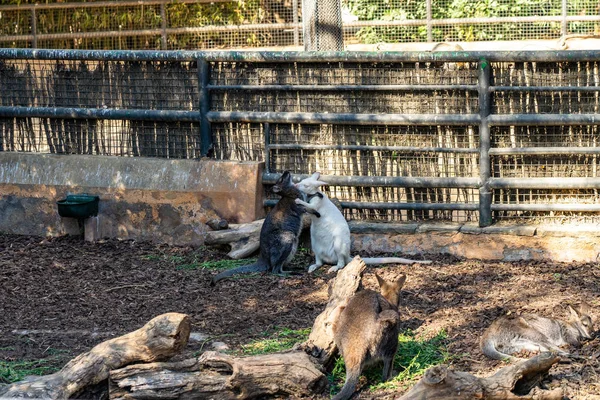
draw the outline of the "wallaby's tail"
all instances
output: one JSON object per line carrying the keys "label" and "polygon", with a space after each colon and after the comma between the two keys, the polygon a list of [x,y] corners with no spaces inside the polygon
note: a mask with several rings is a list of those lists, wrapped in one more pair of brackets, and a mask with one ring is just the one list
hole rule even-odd
{"label": "wallaby's tail", "polygon": [[366,265],[385,264],[411,264],[415,263],[424,264],[430,264],[433,262],[429,260],[415,260],[403,258],[395,257],[385,257],[381,258],[362,258],[362,259]]}
{"label": "wallaby's tail", "polygon": [[516,358],[512,356],[507,354],[505,354],[500,352],[496,349],[494,341],[489,339],[484,339],[481,343],[481,349],[484,355],[492,359],[499,360],[512,360]]}
{"label": "wallaby's tail", "polygon": [[222,272],[212,278],[210,286],[214,286],[221,280],[232,276],[238,274],[250,273],[257,272],[262,272],[267,270],[267,266],[262,264],[258,262],[251,264],[230,269]]}
{"label": "wallaby's tail", "polygon": [[346,380],[340,392],[333,397],[332,400],[346,400],[350,398],[354,393],[360,377],[360,369],[357,365],[357,367],[350,369],[346,369]]}

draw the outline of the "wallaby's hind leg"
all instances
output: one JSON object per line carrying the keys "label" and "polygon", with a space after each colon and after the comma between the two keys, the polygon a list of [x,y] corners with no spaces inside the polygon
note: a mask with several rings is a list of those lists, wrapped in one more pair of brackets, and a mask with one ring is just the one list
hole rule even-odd
{"label": "wallaby's hind leg", "polygon": [[339,250],[336,255],[337,255],[337,264],[329,269],[329,273],[337,272],[339,270],[343,268],[351,261],[349,248],[345,244],[341,244],[340,246],[339,244]]}
{"label": "wallaby's hind leg", "polygon": [[311,273],[313,272],[319,268],[323,265],[323,261],[317,256],[316,257],[315,264],[310,265],[308,269],[308,272]]}
{"label": "wallaby's hind leg", "polygon": [[393,357],[391,358],[384,358],[383,362],[383,366],[382,381],[384,382],[388,381],[391,377],[392,376],[393,364]]}
{"label": "wallaby's hind leg", "polygon": [[517,341],[513,343],[515,350],[514,352],[518,352],[523,350],[528,351],[536,352],[553,351],[560,355],[565,356],[569,354],[557,346],[541,338],[537,341],[533,340],[523,339]]}
{"label": "wallaby's hind leg", "polygon": [[292,260],[296,252],[298,243],[298,238],[291,232],[285,232],[280,235],[280,240],[277,246],[273,246],[269,249],[270,253],[270,263],[273,273],[278,274],[284,274],[289,273],[282,268]]}
{"label": "wallaby's hind leg", "polygon": [[338,259],[337,264],[329,269],[328,272],[331,273],[336,272],[341,269],[345,267],[346,264],[343,257],[338,257]]}

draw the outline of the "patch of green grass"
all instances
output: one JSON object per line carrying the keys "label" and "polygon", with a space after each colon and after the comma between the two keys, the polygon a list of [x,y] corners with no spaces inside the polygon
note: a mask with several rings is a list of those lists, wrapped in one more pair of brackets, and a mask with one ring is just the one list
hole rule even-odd
{"label": "patch of green grass", "polygon": [[178,269],[190,269],[188,270],[197,269],[219,270],[223,270],[254,263],[256,261],[256,257],[252,259],[230,260],[209,261],[201,262],[194,262],[186,264],[181,264],[176,267]]}
{"label": "patch of green grass", "polygon": [[562,280],[563,276],[563,274],[559,273],[554,273],[553,275],[553,279],[556,281],[558,281]]}
{"label": "patch of green grass", "polygon": [[254,341],[249,344],[242,346],[242,355],[254,355],[267,354],[289,350],[297,343],[305,341],[309,336],[311,329],[309,328],[294,330],[286,328],[281,328],[273,332],[265,333],[266,338],[264,339]]}
{"label": "patch of green grass", "polygon": [[[416,336],[414,332],[409,330],[399,334],[399,344],[394,363],[394,370],[395,376],[387,382],[381,382],[382,364],[380,363],[363,371],[370,385],[368,390],[391,389],[408,386],[420,378],[427,368],[450,361],[451,357],[446,348],[446,332],[442,330],[429,339],[422,339]],[[329,378],[331,386],[331,394],[337,393],[341,388],[345,380],[345,366],[341,356],[336,362]]]}
{"label": "patch of green grass", "polygon": [[0,383],[4,383],[8,384],[22,380],[27,376],[32,375],[44,375],[59,371],[58,367],[47,365],[51,361],[48,359],[39,359],[41,360],[27,361],[6,361],[0,360]]}

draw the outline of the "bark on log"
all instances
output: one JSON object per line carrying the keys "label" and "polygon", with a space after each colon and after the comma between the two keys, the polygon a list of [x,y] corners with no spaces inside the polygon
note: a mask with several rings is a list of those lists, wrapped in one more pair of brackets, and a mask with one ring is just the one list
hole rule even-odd
{"label": "bark on log", "polygon": [[208,232],[205,238],[206,245],[216,245],[229,244],[232,250],[227,255],[233,259],[240,259],[248,257],[259,249],[259,243],[260,231],[264,221],[263,219],[245,224],[233,224],[228,227],[231,229]]}
{"label": "bark on log", "polygon": [[539,384],[550,368],[560,359],[556,353],[545,352],[534,357],[503,368],[489,378],[479,378],[465,372],[449,370],[447,366],[443,365],[433,367],[427,370],[422,379],[408,392],[400,400],[429,400],[437,399],[460,400],[480,399],[485,400],[563,400],[563,391],[560,387],[552,390],[544,390],[540,388]]}
{"label": "bark on log", "polygon": [[258,235],[251,237],[235,242],[231,243],[231,249],[228,255],[231,259],[241,259],[249,257],[253,254],[259,250],[260,244],[259,236]]}
{"label": "bark on log", "polygon": [[295,352],[237,358],[211,351],[203,353],[198,359],[192,359],[171,363],[159,363],[132,365],[110,372],[109,387],[109,399],[171,399],[176,398],[247,399],[268,396],[294,396],[299,397],[312,396],[316,393],[321,393],[327,384],[326,377],[311,360],[309,356],[302,352]]}
{"label": "bark on log", "polygon": [[154,318],[141,328],[135,331],[114,339],[103,342],[93,348],[88,352],[79,355],[64,366],[60,371],[50,375],[35,377],[0,388],[0,398],[37,398],[66,399],[78,392],[86,386],[95,384],[108,378],[109,371],[137,361],[149,362],[168,358],[179,352],[182,348],[186,346],[190,331],[190,323],[188,315],[177,313],[167,313]]}
{"label": "bark on log", "polygon": [[261,229],[264,221],[264,218],[250,223],[240,224],[231,224],[227,230],[223,230],[207,232],[205,240],[205,243],[211,245],[222,244],[226,244],[250,237],[254,235],[259,235]]}
{"label": "bark on log", "polygon": [[356,256],[350,263],[338,272],[336,276],[331,282],[329,288],[329,299],[325,309],[315,320],[311,332],[307,341],[299,346],[317,359],[323,366],[328,367],[336,353],[337,349],[333,340],[332,323],[338,317],[339,311],[339,307],[346,305],[347,301],[361,288],[361,279],[366,266],[360,256]]}

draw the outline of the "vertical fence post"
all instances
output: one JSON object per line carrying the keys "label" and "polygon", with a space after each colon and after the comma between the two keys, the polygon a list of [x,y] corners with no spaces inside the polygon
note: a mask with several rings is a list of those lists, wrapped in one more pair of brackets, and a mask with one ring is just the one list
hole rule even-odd
{"label": "vertical fence post", "polygon": [[568,7],[568,1],[566,0],[562,0],[562,13],[561,32],[563,37],[567,36],[568,34],[568,25],[567,21]]}
{"label": "vertical fence post", "polygon": [[36,48],[38,47],[37,36],[37,17],[35,7],[37,6],[35,5],[31,7],[31,29],[33,37],[32,42],[32,48]]}
{"label": "vertical fence post", "polygon": [[166,50],[167,48],[167,38],[166,29],[167,25],[166,14],[166,7],[164,2],[160,4],[161,22],[161,46],[162,50]]}
{"label": "vertical fence post", "polygon": [[211,125],[207,117],[207,115],[210,110],[210,96],[209,87],[211,70],[210,65],[205,58],[198,58],[198,65],[199,103],[200,119],[200,140],[201,147],[200,152],[202,157],[207,156],[213,146],[212,139]]}
{"label": "vertical fence post", "polygon": [[427,31],[427,40],[429,43],[433,42],[432,25],[432,0],[426,0],[426,11]]}
{"label": "vertical fence post", "polygon": [[300,45],[299,34],[299,25],[298,27],[299,21],[299,5],[298,0],[293,0],[292,3],[293,11],[293,15],[294,31],[293,29],[294,35],[294,43],[295,47]]}
{"label": "vertical fence post", "polygon": [[264,141],[265,145],[265,153],[264,157],[265,163],[265,173],[269,173],[271,172],[270,167],[270,125],[268,122],[263,124]]}
{"label": "vertical fence post", "polygon": [[479,224],[481,228],[492,224],[492,214],[491,210],[492,198],[492,193],[489,185],[489,181],[491,177],[491,165],[489,153],[491,145],[491,139],[490,128],[488,118],[491,112],[491,94],[490,90],[491,70],[489,62],[484,59],[480,59],[478,66],[479,73],[478,76],[479,110],[481,121],[479,126],[480,146],[480,174],[479,203]]}

